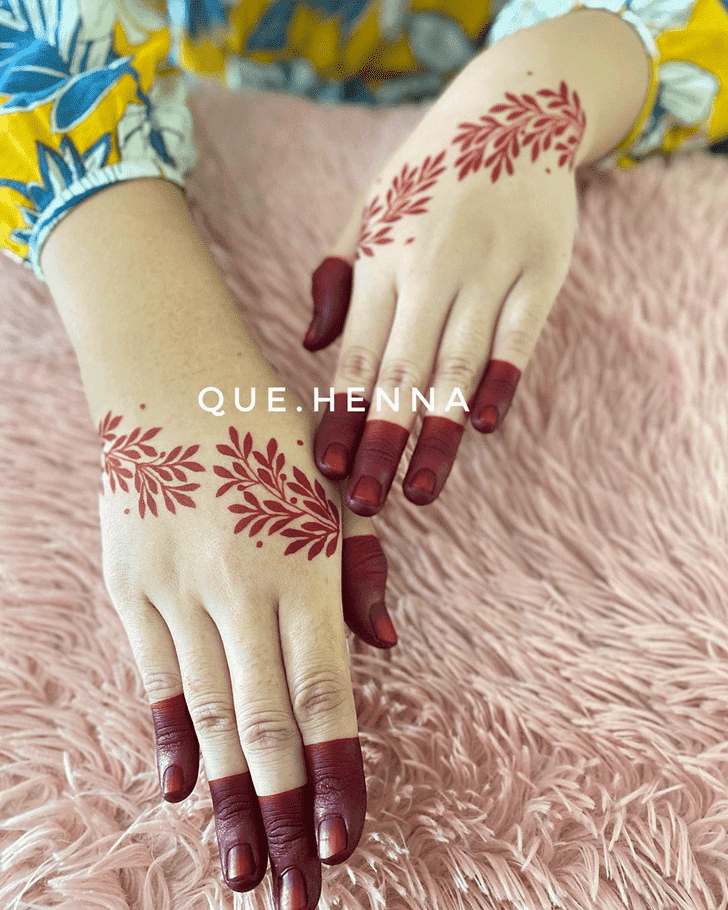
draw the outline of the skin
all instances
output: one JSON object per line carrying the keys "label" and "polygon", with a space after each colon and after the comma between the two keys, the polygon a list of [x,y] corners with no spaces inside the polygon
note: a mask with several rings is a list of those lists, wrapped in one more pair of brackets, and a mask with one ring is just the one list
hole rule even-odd
{"label": "skin", "polygon": [[[203,386],[280,386],[246,329],[177,187],[163,180],[137,179],[105,188],[74,208],[53,231],[41,256],[48,284],[76,352],[93,422],[122,414],[128,432],[160,428],[138,487],[124,489],[133,443],[106,438],[100,512],[106,586],[125,627],[149,697],[157,735],[160,784],[175,802],[193,789],[201,752],[210,783],[223,876],[234,891],[253,888],[265,872],[265,841],[271,861],[276,905],[316,907],[321,889],[320,859],[341,863],[351,855],[361,837],[366,800],[343,621],[373,637],[372,620],[381,620],[386,569],[366,517],[350,518],[333,483],[325,474],[318,502],[335,503],[344,523],[333,553],[325,555],[333,532],[308,527],[299,513],[274,533],[269,500],[238,498],[214,468],[229,470],[235,458],[218,449],[235,441],[189,406]],[[431,495],[418,477],[421,469],[435,475],[434,491],[442,488],[460,440],[443,403],[457,383],[485,429],[491,404],[502,421],[549,309],[567,273],[577,218],[573,167],[602,156],[623,138],[640,109],[647,87],[646,54],[632,29],[612,14],[583,9],[505,38],[462,71],[369,187],[334,250],[313,297],[323,322],[308,333],[309,347],[323,346],[343,331],[335,392],[362,385],[368,403],[375,384],[389,393],[435,378],[438,422],[428,422],[408,488],[421,500]],[[380,487],[375,511],[382,507],[412,419],[368,408],[363,426],[340,423],[325,447],[343,437],[348,447],[332,465],[338,474],[342,458],[356,486],[372,474]],[[316,493],[312,424],[306,414],[247,416],[237,428],[239,443],[250,432],[254,451],[267,455],[271,439]],[[535,96],[563,100],[550,149],[532,110],[520,131],[509,130],[502,105],[528,106]],[[316,835],[323,821],[341,819],[346,837],[331,824],[317,855]],[[544,143],[535,159],[527,162],[526,128]],[[176,495],[159,469],[173,466],[183,475]],[[369,515],[372,501],[347,487],[346,498]],[[495,118],[504,141],[484,137],[489,117]],[[149,481],[164,479],[173,510]],[[308,531],[308,536],[284,537],[283,530]]]}
{"label": "skin", "polygon": [[246,333],[223,279],[198,235],[180,189],[163,180],[140,179],[111,186],[75,207],[50,236],[43,252],[43,268],[77,355],[92,419],[99,430],[101,482],[99,501],[104,581],[123,624],[151,705],[160,788],[168,802],[184,800],[195,788],[201,755],[209,782],[224,882],[235,891],[249,891],[262,880],[270,857],[276,905],[316,907],[321,891],[321,864],[346,862],[359,844],[366,812],[366,787],[349,666],[346,624],[374,647],[392,648],[397,636],[383,617],[387,565],[370,521],[347,511],[337,485],[319,478],[313,459],[313,421],[301,402],[290,394],[283,414],[259,410],[217,418],[197,406],[198,391],[208,385],[267,388],[284,384]]}
{"label": "skin", "polygon": [[[316,352],[343,334],[334,380],[335,408],[324,413],[316,434],[314,450],[317,467],[329,480],[349,479],[344,500],[353,512],[371,517],[383,508],[416,415],[410,405],[412,387],[425,394],[434,387],[434,408],[426,415],[402,486],[407,500],[426,506],[439,496],[452,469],[466,422],[485,435],[499,430],[513,401],[520,379],[568,271],[577,224],[576,168],[607,155],[629,132],[645,102],[649,81],[648,55],[631,26],[606,10],[579,10],[545,21],[502,39],[463,69],[358,198],[348,225],[312,277],[313,318],[303,343]],[[346,413],[346,391],[355,386],[367,413]],[[375,388],[392,399],[401,392],[399,412],[386,403],[375,408]],[[468,408],[447,408],[457,388]]]}

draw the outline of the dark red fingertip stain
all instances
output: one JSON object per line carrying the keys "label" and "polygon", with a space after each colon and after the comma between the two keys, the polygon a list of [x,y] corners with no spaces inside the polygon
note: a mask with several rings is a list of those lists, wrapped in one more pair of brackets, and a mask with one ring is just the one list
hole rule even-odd
{"label": "dark red fingertip stain", "polygon": [[429,415],[424,418],[416,447],[409,463],[408,470],[403,482],[403,488],[406,498],[417,505],[426,505],[434,501],[442,490],[453,465],[465,427],[446,417]]}
{"label": "dark red fingertip stain", "polygon": [[157,762],[160,786],[165,800],[174,803],[185,799],[195,787],[199,766],[199,744],[192,720],[183,693],[151,704],[151,709],[155,731]]}
{"label": "dark red fingertip stain", "polygon": [[344,537],[342,549],[342,598],[344,619],[350,629],[366,643],[379,648],[392,648],[398,641],[397,634],[384,604],[388,566],[386,559],[376,534]]}
{"label": "dark red fingertip stain", "polygon": [[344,326],[350,301],[353,282],[353,269],[350,263],[339,257],[327,257],[312,275],[312,294],[314,315],[303,342],[304,347],[310,351],[316,351],[326,347],[340,335]]}
{"label": "dark red fingertip stain", "polygon": [[388,494],[409,436],[409,429],[385,420],[369,420],[366,424],[351,472],[351,476],[346,492],[346,503],[354,513],[364,516],[373,516],[382,508]]}
{"label": "dark red fingertip stain", "polygon": [[498,360],[490,360],[471,405],[471,422],[475,429],[483,433],[493,432],[502,422],[509,409],[522,372],[509,362]]}
{"label": "dark red fingertip stain", "polygon": [[253,785],[251,773],[248,771],[208,782],[212,799],[222,874],[226,885],[233,890],[239,892],[251,890],[261,882],[267,869],[268,843],[258,798]]}
{"label": "dark red fingertip stain", "polygon": [[348,400],[347,392],[334,394],[333,409],[328,404],[315,434],[314,443],[314,458],[318,468],[324,476],[331,480],[340,480],[348,475],[350,466],[365,427],[369,404],[365,399],[359,403],[354,395],[352,399],[353,405],[365,409],[361,411],[347,410]]}
{"label": "dark red fingertip stain", "polygon": [[[311,910],[317,906],[321,892],[322,875],[320,862],[317,854],[314,824],[314,791],[310,779],[304,786],[268,796],[259,796],[259,804],[267,836],[276,906],[280,910],[289,907]],[[282,890],[290,890],[289,899],[283,897]]]}
{"label": "dark red fingertip stain", "polygon": [[319,854],[321,861],[329,865],[334,865],[345,861],[353,854],[360,840],[364,825],[367,805],[367,796],[362,753],[359,737],[350,737],[304,746],[309,777],[314,787],[314,826],[319,835]]}

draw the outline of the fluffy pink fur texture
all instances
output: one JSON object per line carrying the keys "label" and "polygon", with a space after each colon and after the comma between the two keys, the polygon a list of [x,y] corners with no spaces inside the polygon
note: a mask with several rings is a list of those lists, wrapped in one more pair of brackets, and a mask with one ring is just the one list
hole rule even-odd
{"label": "fluffy pink fur texture", "polygon": [[[368,789],[368,815],[360,846],[347,864],[323,870],[322,910],[547,910],[669,910],[728,907],[728,497],[725,488],[728,428],[728,161],[699,152],[649,161],[630,171],[580,174],[580,226],[570,271],[500,432],[485,438],[468,429],[444,496],[424,510],[407,503],[401,491],[402,466],[378,526],[390,566],[389,598],[401,644],[389,653],[368,647],[347,631]],[[175,806],[162,801],[156,777],[152,718],[128,642],[103,584],[97,514],[100,446],[86,408],[75,357],[46,287],[10,260],[1,259],[0,373],[0,907],[10,910],[189,910],[273,907],[270,872],[252,894],[234,895],[221,882],[211,803],[203,768],[191,798]],[[352,210],[356,196],[423,115],[423,108],[379,109],[327,106],[281,95],[238,96],[210,83],[190,95],[200,162],[188,184],[192,212],[247,320],[285,381],[309,401],[314,383],[327,388],[339,346],[311,355],[300,344],[311,313],[310,278]]]}

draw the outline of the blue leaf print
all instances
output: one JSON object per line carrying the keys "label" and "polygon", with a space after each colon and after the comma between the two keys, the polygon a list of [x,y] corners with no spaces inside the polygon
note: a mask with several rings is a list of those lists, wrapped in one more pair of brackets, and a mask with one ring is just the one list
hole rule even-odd
{"label": "blue leaf print", "polygon": [[[28,245],[40,215],[68,187],[79,181],[82,177],[106,165],[111,148],[111,133],[102,135],[82,156],[70,138],[65,136],[61,142],[61,155],[53,149],[36,140],[38,159],[38,169],[43,178],[43,184],[29,182],[25,184],[20,181],[0,179],[0,185],[16,190],[34,205],[35,209],[20,208],[29,227],[23,230],[15,229],[9,237],[14,241]],[[58,209],[54,210],[54,218],[68,208],[78,204],[80,200],[105,187],[93,187],[79,196],[74,196]]]}
{"label": "blue leaf print", "polygon": [[291,0],[276,0],[265,12],[248,38],[246,44],[246,50],[275,50],[284,48],[287,43],[287,29],[297,4]]}
{"label": "blue leaf print", "polygon": [[[32,38],[19,52],[5,59],[0,66],[0,94],[12,95],[0,107],[0,111],[8,113],[30,110],[49,101],[69,76],[66,62],[60,56],[56,48],[39,39]],[[20,46],[16,38],[15,48]]]}
{"label": "blue leaf print", "polygon": [[80,122],[97,106],[112,87],[128,72],[136,80],[139,74],[128,64],[132,57],[124,57],[107,64],[106,68],[79,74],[69,81],[56,101],[51,112],[51,127],[54,132],[64,132],[69,131]]}
{"label": "blue leaf print", "polygon": [[322,11],[330,16],[336,16],[341,15],[342,22],[349,31],[351,26],[369,4],[371,0],[307,0],[306,5],[310,9]]}
{"label": "blue leaf print", "polygon": [[216,25],[228,26],[227,12],[218,0],[185,0],[185,12],[183,24],[194,40],[200,35],[212,31]]}

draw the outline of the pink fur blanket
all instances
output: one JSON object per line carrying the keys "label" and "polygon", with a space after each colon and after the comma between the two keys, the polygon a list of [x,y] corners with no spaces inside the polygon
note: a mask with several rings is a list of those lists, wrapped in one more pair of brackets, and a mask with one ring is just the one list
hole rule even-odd
{"label": "pink fur blanket", "polygon": [[[322,910],[547,910],[666,910],[728,907],[728,257],[728,161],[700,152],[617,172],[580,174],[580,226],[570,271],[500,432],[486,438],[468,430],[443,497],[424,510],[405,502],[398,480],[378,526],[390,566],[389,604],[401,642],[392,652],[381,652],[348,635],[368,791],[367,819],[359,848],[347,864],[323,870]],[[98,441],[87,411],[74,354],[46,287],[10,260],[0,260],[0,907],[15,910],[273,908],[270,872],[252,894],[235,895],[221,883],[211,801],[203,769],[193,795],[178,805],[164,803],[158,789],[151,714],[128,642],[103,584],[97,519]],[[239,96],[209,84],[190,97],[200,161],[188,185],[193,216],[261,345],[289,385],[309,400],[312,385],[327,387],[339,345],[314,357],[300,345],[310,314],[310,276],[347,219],[358,193],[420,119],[423,108],[372,109],[330,106],[276,94]]]}

